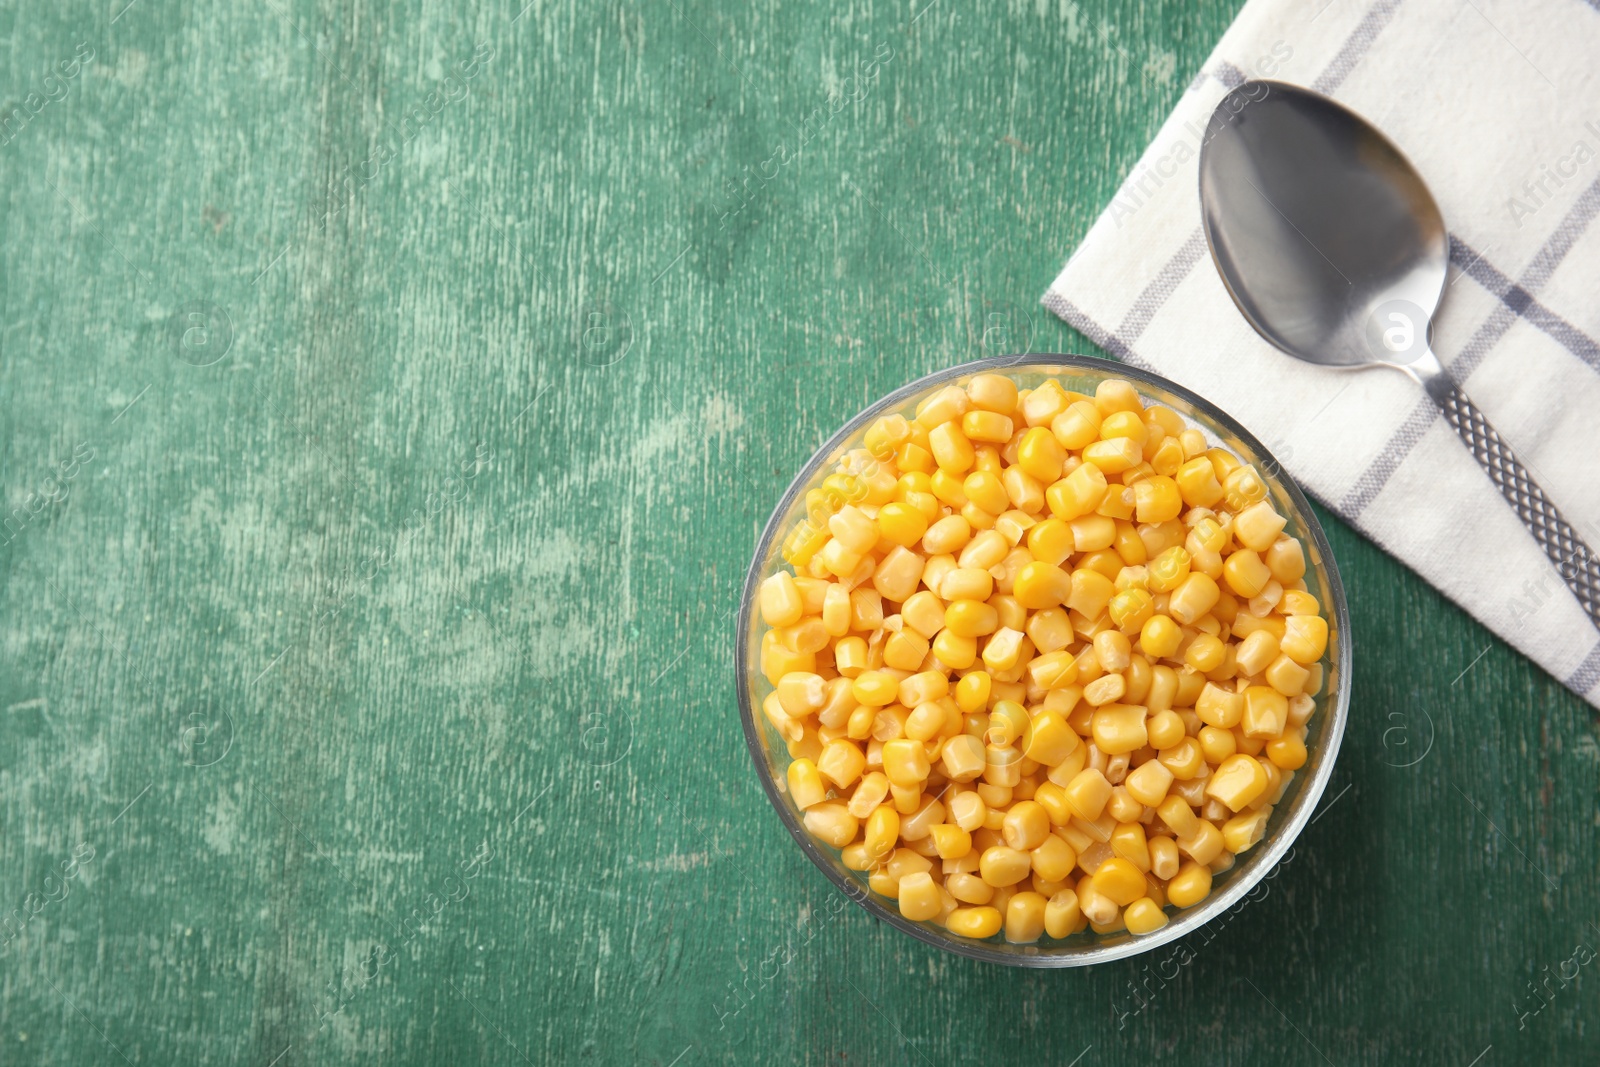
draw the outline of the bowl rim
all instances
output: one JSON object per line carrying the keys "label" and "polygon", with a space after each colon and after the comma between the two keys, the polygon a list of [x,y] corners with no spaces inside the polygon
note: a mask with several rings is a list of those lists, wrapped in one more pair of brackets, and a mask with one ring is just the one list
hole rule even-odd
{"label": "bowl rim", "polygon": [[[1145,953],[1199,929],[1235,905],[1280,864],[1314,814],[1334,770],[1347,723],[1353,654],[1347,601],[1332,550],[1321,523],[1304,492],[1265,445],[1233,417],[1199,394],[1151,371],[1106,358],[1066,353],[1014,353],[985,358],[934,371],[887,393],[858,412],[812,453],[776,503],[756,542],[743,585],[734,638],[735,684],[747,748],[766,796],[793,840],[829,881],[870,915],[929,945],[978,961],[1031,968],[1065,968],[1105,963]],[[1330,606],[1339,645],[1337,663],[1330,677],[1339,683],[1328,710],[1331,725],[1316,772],[1303,782],[1296,810],[1268,844],[1253,876],[1236,880],[1200,906],[1183,911],[1160,930],[1111,945],[1097,945],[1065,952],[1029,954],[1006,952],[987,943],[944,934],[907,919],[840,874],[790,810],[769,770],[750,695],[749,634],[762,565],[793,503],[834,450],[859,431],[868,420],[944,382],[984,371],[1040,364],[1105,372],[1165,391],[1189,403],[1240,440],[1277,470],[1273,477],[1298,509],[1317,551],[1332,596]]]}

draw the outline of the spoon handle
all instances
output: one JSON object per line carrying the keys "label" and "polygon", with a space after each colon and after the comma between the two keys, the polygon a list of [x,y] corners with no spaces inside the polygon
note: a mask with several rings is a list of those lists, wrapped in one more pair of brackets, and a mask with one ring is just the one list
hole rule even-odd
{"label": "spoon handle", "polygon": [[1509,504],[1513,507],[1587,614],[1600,628],[1600,558],[1578,535],[1482,413],[1454,382],[1447,378],[1428,389],[1445,416]]}

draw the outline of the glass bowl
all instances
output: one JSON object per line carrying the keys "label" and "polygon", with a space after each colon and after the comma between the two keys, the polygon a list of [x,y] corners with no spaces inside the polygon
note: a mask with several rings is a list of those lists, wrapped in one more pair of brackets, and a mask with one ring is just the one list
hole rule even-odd
{"label": "glass bowl", "polygon": [[[1230,416],[1191,391],[1154,374],[1100,358],[1059,354],[1025,354],[994,357],[939,371],[895,390],[852,418],[809,459],[782,496],[759,539],[746,578],[736,629],[735,673],[743,729],[756,772],[776,812],[797,845],[830,880],[877,919],[927,943],[972,959],[1023,967],[1071,967],[1111,961],[1146,952],[1188,934],[1232,908],[1281,861],[1309,820],[1331,776],[1347,720],[1351,655],[1347,604],[1326,536],[1305,497],[1261,443]],[[1168,925],[1148,935],[1098,934],[1088,929],[1061,940],[1045,939],[1026,945],[1006,943],[1002,934],[982,941],[958,936],[933,923],[906,920],[891,901],[870,891],[865,874],[844,867],[839,851],[815,840],[806,830],[786,787],[787,748],[759,707],[772,688],[759,668],[759,617],[755,608],[759,584],[782,566],[781,542],[803,516],[806,491],[816,486],[846,451],[861,446],[864,431],[878,416],[898,412],[910,417],[920,399],[942,386],[963,384],[979,373],[1005,372],[1029,388],[1053,376],[1067,389],[1092,394],[1098,382],[1114,377],[1132,381],[1146,400],[1170,406],[1215,443],[1229,449],[1263,474],[1276,509],[1289,520],[1285,532],[1300,539],[1307,557],[1306,586],[1318,597],[1330,625],[1324,681],[1307,739],[1308,758],[1273,812],[1265,836],[1227,871],[1215,876],[1212,894],[1202,904],[1169,913]]]}

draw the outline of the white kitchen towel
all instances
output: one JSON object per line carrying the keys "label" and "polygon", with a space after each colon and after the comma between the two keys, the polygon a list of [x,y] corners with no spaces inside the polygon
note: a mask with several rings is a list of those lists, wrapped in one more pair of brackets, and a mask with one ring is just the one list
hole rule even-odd
{"label": "white kitchen towel", "polygon": [[1438,356],[1592,548],[1600,545],[1600,223],[1600,0],[1250,0],[1042,302],[1113,356],[1171,378],[1218,403],[1264,441],[1303,487],[1592,704],[1600,707],[1600,635],[1527,530],[1423,391],[1398,370],[1334,371],[1294,361],[1259,338],[1235,308],[1212,263],[1201,229],[1197,191],[1198,153],[1208,118],[1226,91],[1252,76],[1288,81],[1331,95],[1377,125],[1417,166],[1435,194],[1452,235],[1450,275],[1432,338]]}

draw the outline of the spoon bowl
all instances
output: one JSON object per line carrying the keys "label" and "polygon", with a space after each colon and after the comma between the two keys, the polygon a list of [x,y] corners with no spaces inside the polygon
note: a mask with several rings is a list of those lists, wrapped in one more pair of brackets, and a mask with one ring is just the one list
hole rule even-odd
{"label": "spoon bowl", "polygon": [[1442,214],[1421,176],[1395,145],[1361,117],[1321,94],[1281,82],[1249,81],[1230,92],[1209,121],[1199,163],[1203,229],[1224,284],[1245,317],[1262,336],[1291,356],[1313,363],[1336,366],[1383,364],[1406,368],[1427,350],[1427,326],[1441,298],[1448,269],[1449,244]]}

